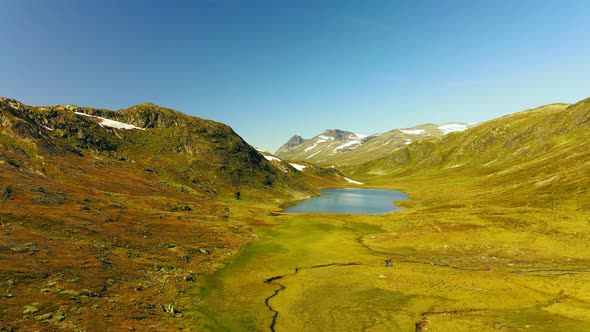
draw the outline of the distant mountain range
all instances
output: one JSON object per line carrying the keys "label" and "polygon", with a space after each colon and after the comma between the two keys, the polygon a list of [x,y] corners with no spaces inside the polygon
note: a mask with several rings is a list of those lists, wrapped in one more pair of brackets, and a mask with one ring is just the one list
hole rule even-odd
{"label": "distant mountain range", "polygon": [[303,160],[321,165],[342,165],[357,164],[384,156],[411,143],[442,136],[452,132],[463,131],[475,125],[461,122],[452,122],[441,125],[425,124],[409,128],[395,129],[385,133],[362,135],[347,131],[336,129],[330,129],[310,139],[305,139],[298,135],[294,136],[276,151],[276,156],[288,160]]}
{"label": "distant mountain range", "polygon": [[474,179],[495,190],[500,188],[521,200],[527,197],[549,204],[558,199],[575,199],[586,209],[590,209],[590,193],[587,189],[590,181],[590,97],[575,104],[551,104],[509,115],[482,123],[466,131],[432,140],[423,140],[394,151],[385,156],[369,160],[364,163],[342,167],[343,171],[356,179],[372,179],[389,183],[394,179],[405,176],[430,176],[434,174],[439,178],[459,177]]}

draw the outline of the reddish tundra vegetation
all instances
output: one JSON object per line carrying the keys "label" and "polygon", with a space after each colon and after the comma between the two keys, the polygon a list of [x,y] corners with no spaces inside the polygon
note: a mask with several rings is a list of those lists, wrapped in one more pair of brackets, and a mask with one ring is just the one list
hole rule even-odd
{"label": "reddish tundra vegetation", "polygon": [[[269,202],[276,207],[281,201],[310,193],[297,171],[284,172],[274,166],[225,125],[188,116],[172,110],[146,104],[115,112],[74,106],[31,107],[10,99],[0,99],[0,326],[0,330],[176,330],[196,326],[189,312],[200,299],[186,294],[196,281],[220,267],[225,260],[239,251],[256,236],[249,225],[262,223],[255,216],[269,212],[255,205]],[[146,129],[125,129],[104,125],[105,118]]]}

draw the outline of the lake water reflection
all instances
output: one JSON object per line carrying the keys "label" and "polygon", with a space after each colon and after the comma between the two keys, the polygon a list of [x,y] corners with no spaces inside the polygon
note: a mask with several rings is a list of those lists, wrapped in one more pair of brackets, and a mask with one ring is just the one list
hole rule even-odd
{"label": "lake water reflection", "polygon": [[287,213],[309,213],[318,212],[348,214],[380,214],[392,212],[400,210],[402,208],[393,205],[394,202],[407,199],[407,195],[402,192],[395,190],[373,189],[349,188],[343,188],[341,189],[329,189],[321,190],[322,196],[315,197],[301,202],[284,210]]}

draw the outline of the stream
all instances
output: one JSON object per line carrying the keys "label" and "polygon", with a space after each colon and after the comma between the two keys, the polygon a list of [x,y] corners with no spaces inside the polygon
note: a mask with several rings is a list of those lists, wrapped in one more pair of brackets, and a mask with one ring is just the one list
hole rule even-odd
{"label": "stream", "polygon": [[276,296],[282,291],[286,289],[286,286],[278,283],[273,283],[277,280],[283,279],[284,277],[296,275],[300,271],[306,269],[313,269],[330,267],[337,266],[348,266],[363,265],[365,264],[354,262],[348,263],[332,263],[313,266],[307,267],[296,267],[294,272],[292,274],[286,275],[275,276],[264,280],[264,283],[269,284],[274,284],[280,287],[275,289],[274,293],[265,299],[265,304],[272,313],[273,311],[273,315],[271,323],[269,327],[271,332],[275,332],[275,328],[277,319],[280,313],[272,307],[270,303],[271,299]]}

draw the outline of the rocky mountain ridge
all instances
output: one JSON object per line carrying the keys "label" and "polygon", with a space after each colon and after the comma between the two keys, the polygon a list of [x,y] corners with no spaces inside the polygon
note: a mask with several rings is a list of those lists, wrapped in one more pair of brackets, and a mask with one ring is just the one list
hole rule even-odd
{"label": "rocky mountain ridge", "polygon": [[474,126],[475,124],[453,122],[441,125],[427,124],[409,128],[395,129],[385,133],[362,135],[337,129],[329,129],[310,139],[304,139],[297,135],[293,136],[290,140],[278,149],[275,154],[281,158],[289,160],[304,160],[327,166],[334,165],[338,166],[361,163],[366,161],[384,156],[395,150],[417,141],[439,137],[452,132],[462,131]]}
{"label": "rocky mountain ridge", "polygon": [[[73,155],[81,158],[95,154],[123,160],[133,160],[152,170],[166,173],[181,182],[207,184],[208,191],[217,191],[219,187],[229,191],[253,188],[262,188],[274,182],[295,184],[294,174],[287,175],[275,169],[265,158],[249,145],[229,127],[223,124],[186,115],[177,111],[152,104],[142,104],[118,111],[68,105],[61,105],[49,107],[34,107],[25,105],[13,99],[1,98],[0,103],[0,123],[2,127],[2,134],[30,147],[31,153],[13,162],[34,165],[46,155]],[[10,145],[2,151],[12,151]],[[0,157],[8,158],[5,152]],[[302,188],[301,183],[294,186]]]}

